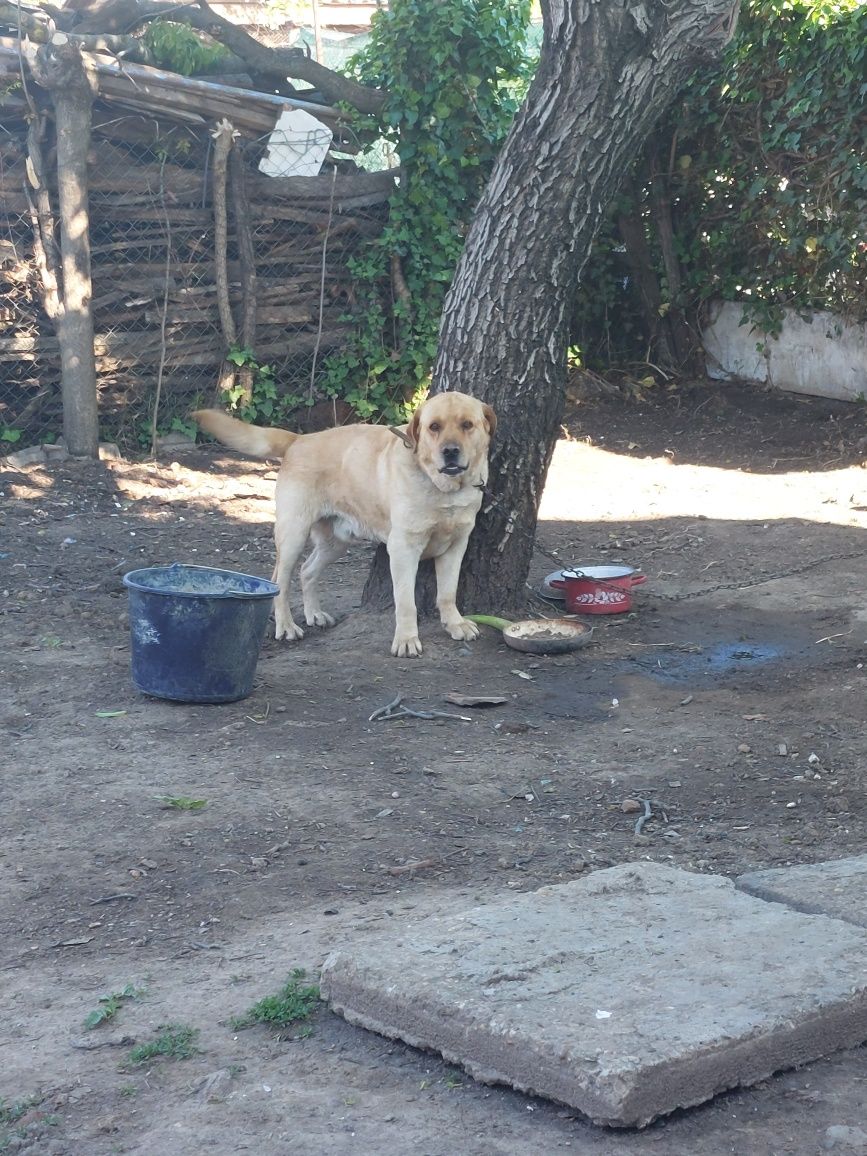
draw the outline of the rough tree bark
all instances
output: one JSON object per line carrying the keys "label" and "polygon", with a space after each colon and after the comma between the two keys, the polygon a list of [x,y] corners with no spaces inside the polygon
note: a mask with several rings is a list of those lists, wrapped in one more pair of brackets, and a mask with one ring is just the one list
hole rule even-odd
{"label": "rough tree bark", "polygon": [[[569,316],[574,290],[605,210],[632,159],[683,82],[701,61],[717,54],[733,33],[737,7],[733,0],[673,0],[665,5],[638,0],[542,0],[544,35],[540,62],[531,89],[506,141],[478,207],[444,308],[433,388],[468,391],[494,406],[500,418],[488,486],[493,495],[472,536],[462,572],[461,609],[486,610],[520,604],[531,560],[538,505],[559,426],[565,390]],[[370,602],[380,601],[384,576],[378,568],[367,585]],[[580,488],[576,488],[576,516],[580,516]]]}
{"label": "rough tree bark", "polygon": [[[37,11],[28,10],[6,0],[0,0],[0,21],[9,26],[16,27],[35,44],[46,44],[57,29],[63,31],[74,22],[72,15],[63,13],[44,5]],[[148,64],[153,64],[152,55],[142,40],[126,35],[78,35],[67,32],[68,38],[86,51],[121,55]]]}
{"label": "rough tree bark", "polygon": [[37,82],[49,91],[55,110],[59,217],[61,224],[62,299],[56,321],[61,360],[64,435],[69,452],[74,456],[98,457],[98,411],[91,303],[92,294],[89,225],[87,159],[91,134],[91,115],[96,85],[83,63],[80,46],[70,41],[63,33],[56,33],[50,43],[39,48],[31,64]]}

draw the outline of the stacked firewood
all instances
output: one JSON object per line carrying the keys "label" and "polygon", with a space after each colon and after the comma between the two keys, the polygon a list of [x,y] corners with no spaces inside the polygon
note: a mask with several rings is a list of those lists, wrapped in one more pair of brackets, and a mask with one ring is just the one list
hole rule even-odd
{"label": "stacked firewood", "polygon": [[[353,297],[349,260],[382,231],[395,172],[364,172],[345,155],[329,157],[319,176],[272,178],[259,173],[258,165],[280,110],[306,103],[97,57],[98,95],[93,110],[93,134],[88,161],[95,345],[101,408],[104,417],[147,404],[159,375],[166,417],[179,415],[217,386],[228,353],[218,294],[220,256],[227,277],[229,302],[241,334],[244,309],[255,319],[254,360],[271,366],[280,388],[291,394],[309,390],[314,352],[320,367],[328,352],[346,340]],[[34,211],[28,140],[32,94],[21,87],[17,43],[0,39],[0,114],[5,128],[0,169],[0,283],[0,428],[49,428],[59,412],[59,351],[56,333],[44,310],[33,233]],[[212,134],[217,120],[228,120],[239,134],[235,146],[244,169],[245,206],[228,197],[228,231],[222,255],[215,250]],[[307,108],[339,136],[342,129],[337,111],[309,101]],[[238,214],[252,244],[253,268],[246,268]]]}

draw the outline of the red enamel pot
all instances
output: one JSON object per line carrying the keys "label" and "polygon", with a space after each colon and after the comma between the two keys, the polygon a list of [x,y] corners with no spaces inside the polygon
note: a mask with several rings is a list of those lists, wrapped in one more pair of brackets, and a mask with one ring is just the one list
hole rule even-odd
{"label": "red enamel pot", "polygon": [[563,590],[565,607],[570,613],[589,614],[608,614],[629,612],[633,607],[632,589],[646,581],[646,575],[639,573],[632,567],[620,565],[576,566],[562,571],[561,578],[549,579],[548,586]]}

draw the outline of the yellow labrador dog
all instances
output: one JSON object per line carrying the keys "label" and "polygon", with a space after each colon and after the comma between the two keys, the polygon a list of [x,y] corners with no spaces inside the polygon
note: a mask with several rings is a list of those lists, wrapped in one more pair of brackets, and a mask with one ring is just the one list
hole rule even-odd
{"label": "yellow labrador dog", "polygon": [[229,447],[257,457],[283,457],[276,488],[276,562],[273,579],[281,588],[275,602],[276,638],[301,639],[303,632],[293,619],[289,602],[289,580],[309,538],[314,547],[299,571],[306,624],[328,627],[335,620],[321,608],[317,581],[325,567],[343,554],[352,541],[384,542],[388,549],[396,615],[396,627],[391,651],[394,656],[415,656],[421,654],[415,598],[415,580],[420,559],[434,558],[437,582],[437,605],[443,626],[455,640],[470,640],[478,635],[478,626],[462,617],[455,603],[459,571],[487,482],[488,447],[497,422],[492,408],[463,393],[436,393],[421,405],[407,426],[392,430],[385,426],[349,425],[300,436],[284,430],[249,425],[217,410],[199,410],[192,415],[201,427]]}

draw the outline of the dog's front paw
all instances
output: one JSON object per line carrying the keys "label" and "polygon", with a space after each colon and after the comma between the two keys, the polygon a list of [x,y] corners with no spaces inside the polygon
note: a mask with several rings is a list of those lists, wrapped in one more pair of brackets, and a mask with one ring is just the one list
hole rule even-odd
{"label": "dog's front paw", "polygon": [[308,626],[329,627],[335,625],[335,620],[333,616],[321,610],[305,612],[305,619]]}
{"label": "dog's front paw", "polygon": [[391,654],[396,657],[416,657],[421,655],[422,651],[422,645],[417,635],[412,635],[406,636],[399,634],[395,634],[391,649]]}
{"label": "dog's front paw", "polygon": [[287,622],[277,621],[275,631],[275,639],[292,641],[301,640],[304,636],[304,631],[291,619]]}
{"label": "dog's front paw", "polygon": [[460,641],[470,641],[478,637],[480,632],[478,626],[473,622],[465,618],[461,618],[455,622],[442,623],[452,639]]}

